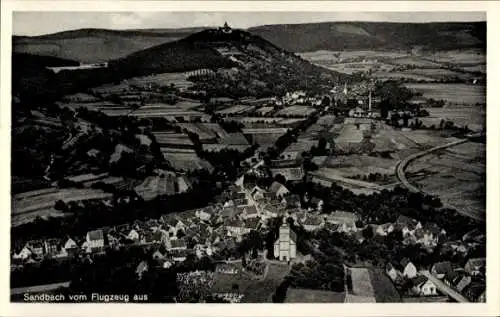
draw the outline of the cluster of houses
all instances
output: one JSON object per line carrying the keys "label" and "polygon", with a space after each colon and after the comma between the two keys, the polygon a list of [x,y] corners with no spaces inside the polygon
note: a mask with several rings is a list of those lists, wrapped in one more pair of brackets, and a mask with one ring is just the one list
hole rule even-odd
{"label": "cluster of houses", "polygon": [[104,227],[89,231],[85,237],[68,237],[64,239],[58,238],[28,241],[20,250],[12,250],[12,261],[17,264],[28,263],[35,263],[42,259],[47,257],[59,259],[68,258],[81,253],[93,254],[105,252],[109,248],[118,248],[129,245],[161,245],[167,254],[160,254],[159,250],[155,251],[154,258],[165,259],[165,266],[184,261],[190,252],[199,257],[210,256],[220,249],[232,245],[240,241],[244,235],[253,230],[257,230],[266,225],[267,219],[285,214],[285,210],[292,206],[296,208],[300,206],[300,200],[299,196],[288,195],[288,190],[280,184],[274,184],[267,192],[256,187],[253,191],[234,187],[226,191],[220,199],[220,203],[195,210],[186,211],[178,214],[166,214],[157,219],[151,219],[110,227]]}
{"label": "cluster of houses", "polygon": [[304,91],[294,91],[292,92],[287,92],[281,99],[276,101],[276,105],[280,106],[283,105],[293,105],[310,104],[318,106],[322,104],[322,98],[321,98],[317,96],[313,97],[314,96],[308,96],[308,94]]}
{"label": "cluster of houses", "polygon": [[470,258],[463,267],[447,261],[434,263],[430,269],[430,276],[418,270],[416,266],[407,258],[403,258],[400,262],[394,263],[388,263],[386,267],[386,273],[393,282],[398,285],[405,285],[408,291],[408,296],[415,296],[430,297],[455,292],[462,295],[471,302],[485,302],[485,274],[486,258]]}

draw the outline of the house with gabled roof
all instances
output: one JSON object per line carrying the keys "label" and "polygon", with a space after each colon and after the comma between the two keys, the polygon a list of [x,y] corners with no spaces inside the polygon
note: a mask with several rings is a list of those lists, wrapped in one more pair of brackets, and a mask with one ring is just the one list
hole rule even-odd
{"label": "house with gabled roof", "polygon": [[274,181],[269,188],[268,191],[274,195],[274,197],[282,197],[290,193],[290,191],[282,184],[276,181]]}
{"label": "house with gabled roof", "polygon": [[397,269],[389,262],[386,265],[385,271],[387,276],[393,281],[391,282],[397,282],[401,279],[402,273]]}
{"label": "house with gabled roof", "polygon": [[170,257],[171,257],[174,262],[184,262],[186,259],[189,253],[188,250],[184,249],[180,249],[178,250],[174,250],[169,252]]}
{"label": "house with gabled roof", "polygon": [[98,229],[97,230],[89,231],[86,236],[87,250],[87,251],[94,252],[102,252],[104,249],[104,235],[102,230]]}
{"label": "house with gabled roof", "polygon": [[295,194],[290,194],[292,195],[287,195],[283,197],[282,202],[286,207],[287,208],[296,208],[301,207],[301,199],[299,195]]}
{"label": "house with gabled roof", "polygon": [[309,202],[313,207],[316,210],[320,212],[321,212],[323,208],[324,202],[322,199],[316,197],[312,197],[309,201]]}
{"label": "house with gabled roof", "polygon": [[235,236],[241,236],[250,232],[252,229],[246,227],[245,223],[242,220],[238,219],[231,219],[226,222],[225,227],[229,233],[233,234]]}
{"label": "house with gabled roof", "polygon": [[131,229],[128,234],[126,238],[135,242],[138,242],[140,240],[140,236],[137,230],[135,229]]}
{"label": "house with gabled roof", "polygon": [[395,228],[394,224],[390,223],[387,223],[376,226],[375,224],[376,228],[374,226],[374,231],[375,235],[382,236],[386,236],[391,233],[395,230]]}
{"label": "house with gabled roof", "polygon": [[264,197],[265,190],[259,187],[260,186],[255,186],[251,189],[250,194],[251,196],[254,201],[258,201],[264,199],[265,195]]}
{"label": "house with gabled roof", "polygon": [[234,206],[238,207],[247,206],[249,205],[249,200],[248,202],[247,198],[244,198],[240,199],[234,199],[233,202]]}
{"label": "house with gabled roof", "polygon": [[211,206],[207,206],[207,207],[200,209],[196,211],[196,217],[203,221],[209,221],[214,214],[215,216],[215,209]]}
{"label": "house with gabled roof", "polygon": [[270,204],[266,204],[262,206],[262,210],[265,215],[270,218],[274,218],[279,216],[280,212],[279,208],[274,205]]}
{"label": "house with gabled roof", "polygon": [[165,255],[159,250],[155,250],[152,255],[153,260],[160,261],[160,262],[165,259]]}
{"label": "house with gabled roof", "polygon": [[187,248],[187,244],[185,240],[186,239],[174,239],[176,240],[171,240],[171,242],[170,247],[166,250],[170,251],[177,250],[186,250]]}
{"label": "house with gabled roof", "polygon": [[53,238],[51,239],[47,239],[44,241],[45,249],[45,253],[50,256],[54,256],[59,253],[60,253],[61,246],[61,242],[59,239]]}
{"label": "house with gabled roof", "polygon": [[146,261],[141,261],[137,267],[135,272],[137,275],[139,280],[141,279],[144,273],[148,271],[149,267]]}
{"label": "house with gabled roof", "polygon": [[402,215],[400,215],[397,219],[395,223],[395,225],[396,229],[401,231],[404,237],[408,235],[413,235],[415,231],[415,230],[420,229],[422,228],[422,224],[418,221],[409,217]]}
{"label": "house with gabled roof", "polygon": [[252,217],[254,218],[249,218],[244,221],[245,225],[246,228],[252,230],[257,230],[260,228],[261,224],[260,218],[256,218]]}
{"label": "house with gabled roof", "polygon": [[305,219],[299,222],[304,228],[307,231],[312,231],[319,230],[324,224],[322,217],[318,216],[310,215],[308,215]]}
{"label": "house with gabled roof", "polygon": [[29,247],[26,244],[20,251],[19,253],[15,253],[13,256],[14,259],[18,259],[25,260],[31,257],[33,254]]}
{"label": "house with gabled roof", "polygon": [[422,245],[426,247],[435,247],[438,243],[440,238],[446,234],[444,230],[439,228],[435,223],[426,223],[422,228],[418,228],[414,231],[414,235],[417,243]]}
{"label": "house with gabled roof", "polygon": [[484,281],[478,280],[476,280],[472,282],[464,289],[464,295],[470,300],[474,302],[483,302],[486,300],[485,295],[486,286]]}
{"label": "house with gabled roof", "polygon": [[411,279],[417,276],[418,271],[415,265],[409,259],[405,257],[399,262],[402,274],[405,277]]}
{"label": "house with gabled roof", "polygon": [[463,235],[462,240],[465,242],[476,242],[481,243],[485,241],[486,237],[485,233],[478,229],[474,229]]}
{"label": "house with gabled roof", "polygon": [[41,240],[31,240],[26,243],[26,245],[32,253],[34,255],[39,258],[43,257],[45,252],[45,246],[43,241]]}
{"label": "house with gabled roof", "polygon": [[247,206],[243,208],[243,211],[241,215],[243,219],[254,218],[258,217],[259,215],[258,211],[256,207],[256,206],[251,205],[253,206]]}
{"label": "house with gabled roof", "polygon": [[439,279],[443,279],[444,278],[446,274],[450,274],[448,273],[453,270],[451,263],[452,262],[446,261],[442,262],[438,262],[433,264],[431,268],[430,272]]}
{"label": "house with gabled roof", "polygon": [[422,275],[418,275],[411,279],[412,285],[412,289],[413,293],[419,296],[434,296],[438,295],[437,288],[436,286],[431,280],[426,277]]}
{"label": "house with gabled roof", "polygon": [[223,219],[224,220],[231,219],[237,217],[239,213],[238,212],[237,208],[233,207],[225,207],[222,209],[221,216]]}
{"label": "house with gabled roof", "polygon": [[480,258],[472,258],[467,261],[464,267],[465,270],[469,275],[474,276],[484,276],[486,271],[486,260],[485,256]]}

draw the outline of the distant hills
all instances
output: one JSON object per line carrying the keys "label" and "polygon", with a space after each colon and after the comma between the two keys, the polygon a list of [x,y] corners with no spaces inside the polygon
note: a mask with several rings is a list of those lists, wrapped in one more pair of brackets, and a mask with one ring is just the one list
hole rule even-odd
{"label": "distant hills", "polygon": [[131,30],[81,29],[33,37],[19,36],[13,36],[13,52],[41,55],[49,56],[78,61],[84,63],[98,63],[120,58],[135,52],[168,42],[172,42],[183,38],[202,29],[188,28],[185,29]]}
{"label": "distant hills", "polygon": [[[211,69],[215,77],[201,80],[206,90],[218,95],[225,94],[230,96],[269,95],[285,92],[287,88],[319,87],[323,85],[330,85],[339,80],[339,73],[314,65],[293,53],[287,51],[258,36],[242,30],[232,30],[225,32],[220,29],[205,29],[178,40],[154,46],[108,61],[108,67],[93,70],[61,71],[55,74],[44,67],[53,66],[56,60],[59,65],[67,60],[57,57],[51,57],[22,53],[13,53],[13,87],[15,92],[35,100],[41,95],[56,98],[60,95],[80,91],[107,83],[118,82],[127,78],[161,73],[190,71],[200,69]],[[48,35],[49,38],[66,40],[67,34]],[[94,35],[100,31],[80,31],[76,34]],[[99,44],[87,48],[86,53],[99,50]],[[111,36],[121,36],[119,31]],[[24,65],[32,65],[27,69]]]}
{"label": "distant hills", "polygon": [[416,47],[428,50],[447,50],[467,48],[485,48],[486,38],[486,22],[456,23],[393,23],[371,22],[331,22],[321,23],[261,26],[249,29],[249,31],[264,38],[285,49],[296,52],[303,52],[321,50],[339,51],[344,50],[378,50],[397,49],[410,50]]}
{"label": "distant hills", "polygon": [[[466,48],[485,48],[486,42],[486,22],[456,23],[394,23],[372,22],[330,22],[322,23],[259,26],[248,29],[251,34],[260,36],[279,47],[292,52],[302,52],[320,50],[362,50],[375,49],[379,50],[396,49],[408,50],[416,47],[429,50],[446,50]],[[174,42],[201,31],[205,28],[186,28],[180,29],[109,30],[101,29],[83,29],[33,37],[13,36],[13,51],[19,53],[25,53],[57,57],[87,63],[95,63],[122,58],[133,53],[167,43]]]}

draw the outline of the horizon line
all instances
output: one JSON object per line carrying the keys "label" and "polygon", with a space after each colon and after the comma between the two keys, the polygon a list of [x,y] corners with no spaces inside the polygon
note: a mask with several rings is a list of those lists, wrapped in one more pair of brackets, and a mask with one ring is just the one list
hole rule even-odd
{"label": "horizon line", "polygon": [[[318,24],[339,23],[339,24],[346,23],[376,23],[399,24],[452,24],[457,23],[461,24],[476,23],[485,23],[488,21],[484,20],[458,21],[440,21],[438,20],[434,21],[416,22],[384,21],[348,20],[350,21],[322,21],[318,22],[296,23],[278,23],[274,24],[272,23],[253,26],[246,28],[235,28],[233,29],[246,30],[261,27],[283,25],[283,26],[296,25]],[[12,33],[11,37],[15,36],[20,37],[30,37],[32,38],[57,34],[67,32],[86,30],[120,31],[129,32],[135,31],[139,32],[143,31],[162,30],[168,30],[199,29],[207,29],[220,27],[220,25],[205,26],[189,26],[174,28],[162,27],[154,28],[98,28],[88,27],[72,29],[63,30],[55,32],[33,35]]]}

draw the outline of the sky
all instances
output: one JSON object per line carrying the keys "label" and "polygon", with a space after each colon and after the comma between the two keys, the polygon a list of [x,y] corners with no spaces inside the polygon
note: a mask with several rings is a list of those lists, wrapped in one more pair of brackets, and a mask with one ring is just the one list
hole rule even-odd
{"label": "sky", "polygon": [[285,24],[319,22],[350,21],[408,22],[461,22],[486,21],[486,12],[480,12],[157,12],[47,12],[13,12],[13,34],[33,36],[83,28],[128,29],[163,28],[177,28],[207,26],[221,26],[226,20],[233,28],[246,28],[254,26],[270,24]]}

